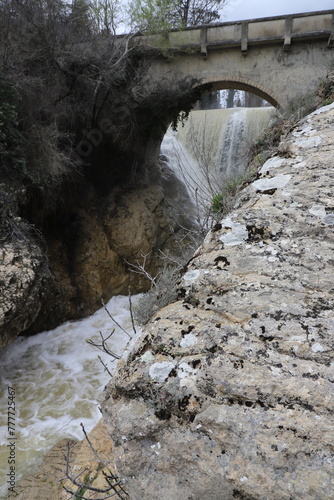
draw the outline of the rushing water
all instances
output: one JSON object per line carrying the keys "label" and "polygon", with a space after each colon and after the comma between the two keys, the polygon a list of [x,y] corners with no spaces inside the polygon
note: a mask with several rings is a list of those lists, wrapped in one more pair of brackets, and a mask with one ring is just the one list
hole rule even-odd
{"label": "rushing water", "polygon": [[[84,424],[86,430],[90,431],[100,418],[99,403],[105,385],[110,377],[97,357],[99,354],[111,372],[114,366],[111,357],[89,345],[86,340],[91,339],[96,342],[100,341],[100,331],[106,338],[114,328],[114,333],[107,345],[116,353],[121,353],[130,338],[112,321],[105,310],[101,309],[91,316],[80,321],[68,322],[51,331],[44,332],[28,338],[19,338],[0,352],[1,397],[0,402],[1,408],[5,410],[0,413],[0,498],[4,497],[7,490],[6,475],[9,471],[8,459],[10,450],[6,444],[10,443],[7,425],[8,387],[15,388],[15,426],[16,476],[21,477],[39,465],[42,457],[55,443],[64,438],[83,439],[80,423]],[[128,297],[117,296],[111,299],[107,306],[108,310],[122,327],[133,335],[129,311]]]}
{"label": "rushing water", "polygon": [[247,150],[269,123],[273,108],[267,107],[265,108],[238,108],[192,111],[184,126],[179,126],[176,132],[169,129],[162,144],[161,151],[168,159],[170,165],[179,177],[184,182],[193,201],[198,202],[198,197],[205,202],[209,203],[214,193],[219,192],[224,181],[242,174],[245,169]]}

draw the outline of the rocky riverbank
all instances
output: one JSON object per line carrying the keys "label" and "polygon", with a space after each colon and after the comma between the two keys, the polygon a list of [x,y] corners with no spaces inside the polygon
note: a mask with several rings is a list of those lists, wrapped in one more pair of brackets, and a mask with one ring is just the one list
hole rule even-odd
{"label": "rocky riverbank", "polygon": [[164,162],[157,162],[149,178],[150,182],[137,187],[127,188],[116,187],[111,193],[101,196],[91,187],[89,197],[86,191],[83,200],[68,210],[60,209],[53,217],[47,218],[42,232],[17,216],[18,208],[17,194],[8,195],[5,185],[0,186],[0,207],[1,211],[0,230],[0,278],[1,282],[0,301],[0,349],[24,332],[30,334],[53,328],[68,319],[76,319],[94,313],[101,305],[101,297],[106,301],[117,294],[127,294],[130,286],[133,294],[147,290],[149,283],[145,276],[131,272],[131,265],[145,264],[146,272],[154,277],[163,265],[158,249],[172,255],[189,252],[188,247],[195,248],[200,240],[190,236],[186,228],[194,229],[191,202],[184,186]]}
{"label": "rocky riverbank", "polygon": [[[243,191],[234,211],[210,232],[190,263],[180,283],[178,301],[159,311],[148,325],[127,360],[120,361],[117,373],[105,391],[103,427],[99,425],[89,436],[95,448],[109,460],[113,457],[119,476],[124,480],[131,499],[215,499],[280,500],[284,499],[329,500],[334,496],[331,455],[333,438],[333,279],[333,243],[334,207],[332,197],[334,180],[332,128],[334,120],[334,104],[323,108],[302,120],[279,148],[280,155],[270,159],[263,165],[258,179]],[[58,500],[67,496],[59,481],[65,470],[65,442],[50,451],[37,473],[22,480],[18,485],[19,499]],[[72,451],[72,464],[76,473],[87,467],[98,485],[103,486],[101,470],[91,456],[87,444],[76,444]]]}
{"label": "rocky riverbank", "polygon": [[103,407],[104,419],[112,438],[116,469],[125,482],[131,498],[150,500],[202,499],[315,500],[328,500],[334,497],[332,450],[333,437],[333,339],[334,327],[333,304],[333,249],[334,203],[333,137],[334,107],[333,103],[313,113],[301,121],[279,148],[280,155],[267,160],[260,172],[259,178],[243,191],[234,210],[210,232],[190,263],[179,285],[179,300],[158,312],[147,326],[128,359],[120,362],[118,371],[107,387]]}

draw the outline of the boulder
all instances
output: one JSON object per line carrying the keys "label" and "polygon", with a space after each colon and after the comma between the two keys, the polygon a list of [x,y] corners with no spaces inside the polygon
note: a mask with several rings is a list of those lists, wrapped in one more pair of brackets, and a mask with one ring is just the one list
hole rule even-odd
{"label": "boulder", "polygon": [[331,500],[334,496],[333,455],[333,340],[334,328],[333,241],[334,207],[333,135],[334,105],[329,105],[303,119],[285,142],[285,155],[268,160],[261,169],[260,178],[243,191],[233,211],[210,232],[190,263],[179,285],[179,300],[156,313],[127,357],[119,362],[117,371],[105,390],[105,397],[102,407],[105,423],[112,438],[116,470],[124,480],[131,499],[158,500],[242,499],[253,500]]}
{"label": "boulder", "polygon": [[34,322],[40,311],[45,295],[47,287],[50,285],[51,277],[48,267],[45,253],[31,234],[31,228],[27,227],[18,217],[10,221],[13,226],[12,237],[5,240],[0,249],[0,350],[16,338],[18,334],[25,330]]}

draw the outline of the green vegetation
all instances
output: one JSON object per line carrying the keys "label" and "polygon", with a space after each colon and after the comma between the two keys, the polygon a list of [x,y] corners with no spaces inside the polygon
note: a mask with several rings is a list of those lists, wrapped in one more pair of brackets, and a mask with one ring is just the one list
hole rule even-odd
{"label": "green vegetation", "polygon": [[219,19],[219,12],[228,2],[228,0],[132,0],[130,4],[131,19],[134,30],[150,37],[145,39],[146,43],[152,48],[157,48],[162,52],[165,57],[173,57],[173,50],[174,48],[169,40],[169,32],[172,30],[182,30],[189,26],[194,26],[208,24]]}
{"label": "green vegetation", "polygon": [[332,69],[326,79],[320,83],[317,93],[317,95],[321,102],[321,105],[326,105],[331,104],[334,100],[334,72]]}
{"label": "green vegetation", "polygon": [[220,219],[230,211],[235,201],[236,196],[240,190],[244,187],[249,183],[253,181],[256,175],[256,170],[253,168],[247,168],[243,174],[238,175],[227,178],[221,183],[220,192],[214,195],[211,200],[210,211],[210,215],[214,221],[218,221]]}
{"label": "green vegetation", "polygon": [[211,202],[211,209],[214,215],[215,214],[219,214],[223,211],[224,205],[224,197],[223,193],[219,193],[215,195],[214,195]]}
{"label": "green vegetation", "polygon": [[219,19],[219,12],[228,2],[228,0],[133,0],[131,4],[131,11],[133,20],[140,30],[149,33],[167,32],[173,29],[182,29],[188,26],[194,26],[204,24],[208,24]]}

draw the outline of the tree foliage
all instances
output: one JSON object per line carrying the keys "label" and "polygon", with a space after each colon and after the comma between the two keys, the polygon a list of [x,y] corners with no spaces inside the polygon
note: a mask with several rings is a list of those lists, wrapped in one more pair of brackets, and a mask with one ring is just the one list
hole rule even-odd
{"label": "tree foliage", "polygon": [[[163,134],[165,125],[176,119],[181,108],[188,112],[195,98],[194,81],[157,81],[147,78],[147,67],[154,55],[131,46],[132,33],[120,38],[116,33],[122,14],[119,0],[75,0],[71,2],[59,0],[1,0],[0,5],[0,73],[20,98],[20,104],[7,96],[1,108],[2,131],[1,140],[2,151],[9,158],[6,148],[16,140],[15,158],[25,160],[21,163],[15,160],[16,166],[21,167],[20,179],[44,209],[61,195],[62,183],[71,181],[79,170],[82,177],[106,189],[127,176],[131,176],[130,168],[136,168],[139,176],[140,162],[145,163],[145,145],[153,134]],[[6,173],[17,178],[17,171],[8,167]]]}
{"label": "tree foliage", "polygon": [[220,16],[219,12],[228,2],[228,0],[132,0],[131,9],[134,23],[142,30],[152,32],[167,31],[172,28],[181,29],[188,26],[195,26],[212,23],[214,21],[218,20]]}
{"label": "tree foliage", "polygon": [[20,122],[20,131],[26,139],[27,181],[50,184],[61,181],[62,174],[67,175],[70,169],[76,167],[77,159],[71,160],[71,152],[84,133],[94,127],[100,116],[103,107],[113,88],[127,79],[130,62],[128,58],[131,51],[128,44],[130,35],[118,42],[112,32],[114,30],[116,1],[96,0],[89,3],[85,0],[75,0],[71,3],[59,0],[3,0],[0,4],[0,70],[15,91],[21,97],[20,106],[15,117],[11,102],[6,101],[7,109],[2,104],[2,113],[6,114],[6,125],[8,130],[10,119],[9,111],[12,110],[11,123]]}
{"label": "tree foliage", "polygon": [[203,24],[208,24],[219,19],[220,16],[219,11],[226,5],[228,0],[177,0],[173,9],[173,17],[179,18],[184,26],[197,26]]}

